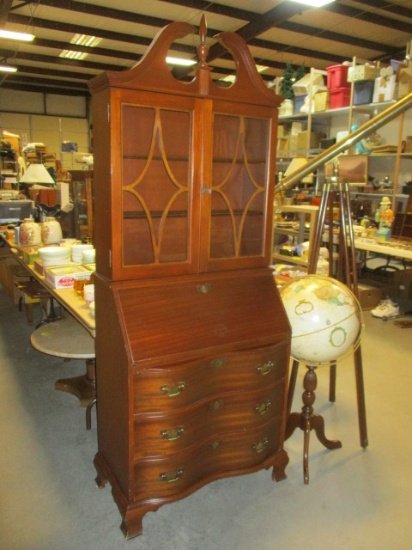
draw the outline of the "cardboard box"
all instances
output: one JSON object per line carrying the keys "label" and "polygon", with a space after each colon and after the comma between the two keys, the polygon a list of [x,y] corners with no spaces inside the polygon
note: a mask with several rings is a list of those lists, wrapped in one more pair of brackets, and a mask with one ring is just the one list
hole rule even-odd
{"label": "cardboard box", "polygon": [[316,74],[307,73],[306,75],[292,85],[293,90],[295,95],[301,95],[308,94],[311,88],[313,89],[314,86],[324,86],[324,79],[322,75],[318,73]]}
{"label": "cardboard box", "polygon": [[383,300],[387,298],[390,290],[388,286],[384,285],[379,285],[374,281],[366,281],[358,284],[359,298],[359,302],[361,306],[362,310],[369,310],[373,309]]}
{"label": "cardboard box", "polygon": [[24,263],[30,265],[34,264],[37,259],[39,258],[39,254],[38,251],[40,247],[41,246],[22,246],[23,259]]}
{"label": "cardboard box", "polygon": [[285,138],[281,138],[277,140],[277,148],[278,152],[285,152],[289,150],[289,140]]}
{"label": "cardboard box", "polygon": [[328,90],[324,91],[321,91],[317,92],[314,96],[314,111],[316,112],[328,110],[330,107],[330,95]]}
{"label": "cardboard box", "polygon": [[380,75],[380,68],[374,65],[364,64],[366,65],[358,65],[349,67],[347,77],[347,81],[350,82],[365,80],[373,80]]}
{"label": "cardboard box", "polygon": [[391,294],[395,297],[410,300],[412,299],[412,269],[404,269],[395,271],[393,277],[393,290]]}
{"label": "cardboard box", "polygon": [[80,265],[69,265],[65,266],[59,266],[47,268],[44,269],[44,275],[46,280],[56,289],[67,288],[72,288],[75,280],[86,280],[90,279],[91,271]]}
{"label": "cardboard box", "polygon": [[400,99],[412,92],[412,81],[410,82],[399,82],[398,85],[398,92],[397,96],[399,100]]}
{"label": "cardboard box", "polygon": [[386,76],[375,79],[373,95],[373,101],[374,103],[378,102],[389,101],[395,98],[397,94],[396,85],[396,74],[391,76]]}
{"label": "cardboard box", "polygon": [[[297,139],[297,150],[308,150],[308,131],[303,131],[298,134]],[[309,149],[315,149],[319,148],[320,140],[324,135],[318,132],[311,132],[309,142]]]}
{"label": "cardboard box", "polygon": [[398,99],[403,97],[409,94],[412,90],[412,64],[408,67],[404,67],[399,70],[398,75]]}
{"label": "cardboard box", "polygon": [[294,122],[291,124],[290,133],[292,135],[296,135],[300,133],[303,129],[303,124],[300,122]]}

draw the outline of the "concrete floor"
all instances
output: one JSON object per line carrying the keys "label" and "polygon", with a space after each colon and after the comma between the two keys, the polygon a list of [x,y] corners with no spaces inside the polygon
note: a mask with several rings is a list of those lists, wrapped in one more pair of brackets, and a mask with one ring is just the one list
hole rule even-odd
{"label": "concrete floor", "polygon": [[[369,447],[365,450],[360,448],[352,358],[344,359],[338,366],[337,402],[332,405],[327,402],[328,369],[318,369],[319,381],[315,408],[325,416],[327,437],[341,439],[343,448],[327,451],[312,435],[310,447],[310,485],[304,485],[302,471],[302,433],[298,431],[285,443],[290,459],[285,482],[273,483],[269,471],[213,482],[182,501],[164,506],[158,512],[147,514],[143,521],[144,535],[126,542],[119,528],[120,516],[111,496],[110,488],[98,489],[94,481],[95,474],[92,462],[97,446],[94,412],[92,431],[86,431],[84,411],[73,396],[53,390],[56,378],[78,375],[83,372],[83,361],[64,362],[58,358],[43,355],[30,347],[29,338],[33,328],[4,293],[0,290],[0,427],[1,441],[0,464],[0,550],[115,550],[119,549],[138,550],[316,550],[327,548],[331,550],[406,550],[412,547],[412,477],[410,470],[412,439],[408,418],[412,383],[412,328],[399,329],[393,322],[374,319],[366,312],[362,350],[365,378]],[[293,408],[300,411],[302,368]]]}

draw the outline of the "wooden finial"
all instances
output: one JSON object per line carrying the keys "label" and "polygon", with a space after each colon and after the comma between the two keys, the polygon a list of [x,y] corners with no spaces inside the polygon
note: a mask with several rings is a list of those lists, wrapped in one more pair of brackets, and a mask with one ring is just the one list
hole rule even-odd
{"label": "wooden finial", "polygon": [[199,27],[200,44],[197,49],[198,53],[199,61],[200,66],[205,67],[206,65],[206,59],[209,49],[207,45],[206,46],[207,27],[205,15],[203,13]]}

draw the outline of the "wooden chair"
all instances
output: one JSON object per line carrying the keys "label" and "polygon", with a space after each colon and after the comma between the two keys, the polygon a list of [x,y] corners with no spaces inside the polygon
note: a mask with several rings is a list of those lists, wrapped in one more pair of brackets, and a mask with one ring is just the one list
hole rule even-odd
{"label": "wooden chair", "polygon": [[86,429],[91,429],[91,409],[96,402],[95,379],[95,344],[94,339],[84,327],[71,316],[67,315],[60,320],[40,326],[31,334],[31,345],[37,350],[46,354],[63,358],[67,361],[71,359],[84,359],[86,363],[86,371],[85,375],[64,379],[57,380],[55,384],[55,390],[65,391],[74,395],[79,399],[81,406],[86,408]]}

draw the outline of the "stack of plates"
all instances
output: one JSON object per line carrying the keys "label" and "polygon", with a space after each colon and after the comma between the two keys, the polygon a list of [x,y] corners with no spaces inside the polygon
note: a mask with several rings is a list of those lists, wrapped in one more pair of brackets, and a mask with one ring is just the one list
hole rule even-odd
{"label": "stack of plates", "polygon": [[73,244],[71,248],[72,261],[78,264],[82,264],[82,255],[83,251],[87,250],[91,250],[94,248],[92,244]]}
{"label": "stack of plates", "polygon": [[39,248],[38,253],[42,261],[44,267],[63,265],[70,263],[70,248],[62,246],[47,246]]}

